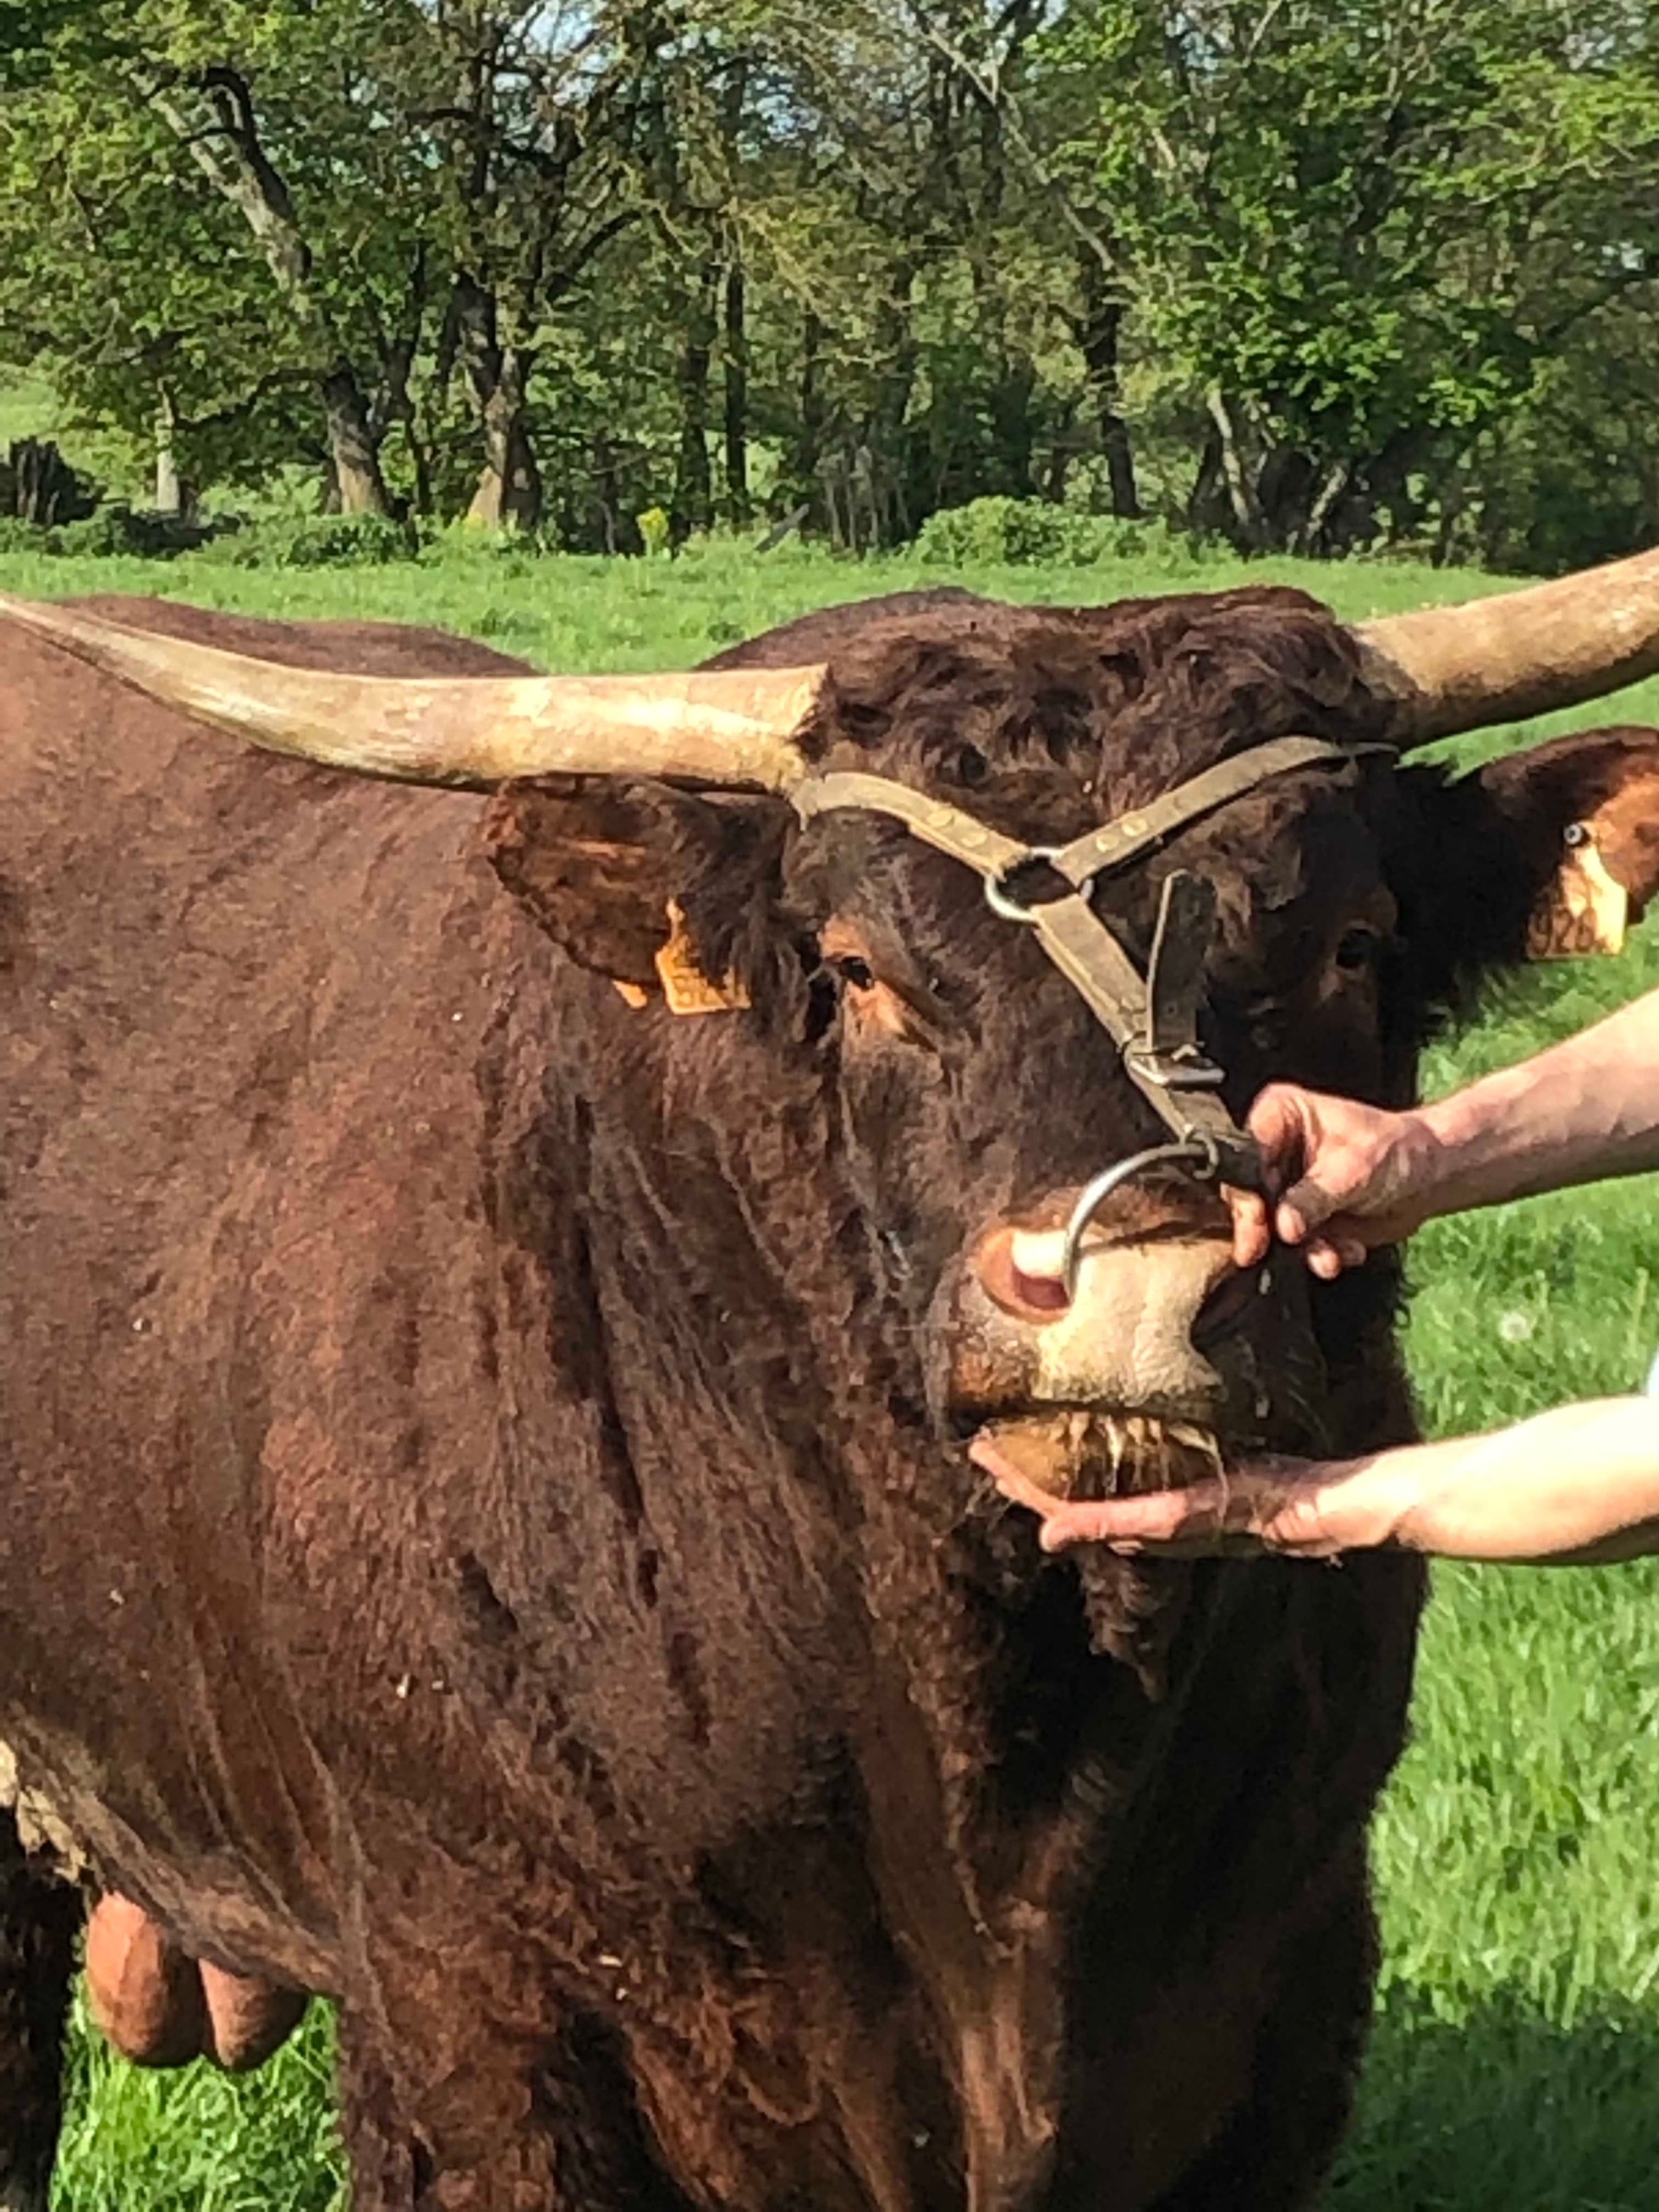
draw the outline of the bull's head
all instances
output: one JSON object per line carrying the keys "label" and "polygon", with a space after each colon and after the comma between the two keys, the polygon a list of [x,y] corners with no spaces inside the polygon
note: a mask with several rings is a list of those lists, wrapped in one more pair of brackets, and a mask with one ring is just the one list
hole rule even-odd
{"label": "bull's head", "polygon": [[[958,597],[810,617],[687,677],[401,681],[276,668],[49,607],[0,607],[157,696],[268,746],[386,777],[503,787],[490,819],[495,865],[575,960],[639,999],[667,986],[671,1005],[739,1003],[786,1049],[808,1057],[836,1100],[836,1148],[884,1329],[908,1321],[912,1386],[942,1437],[975,1434],[1054,1491],[1099,1490],[1174,1474],[1241,1445],[1356,1446],[1401,1418],[1375,1389],[1393,1282],[1385,1265],[1313,1294],[1299,1267],[1236,1274],[1216,1188],[1174,1169],[1118,1192],[1092,1221],[1068,1280],[1064,1229],[1089,1178],[1163,1134],[1108,1033],[1027,931],[988,905],[979,875],[886,818],[852,809],[798,823],[787,794],[808,775],[872,770],[1033,846],[1060,846],[1227,759],[1287,733],[1410,746],[1578,702],[1659,668],[1659,553],[1554,585],[1344,630],[1298,594],[1255,591],[1074,611],[1010,609]],[[1215,884],[1219,927],[1206,970],[1205,1038],[1235,1116],[1273,1076],[1404,1103],[1424,1028],[1472,975],[1523,954],[1557,890],[1572,926],[1593,938],[1659,885],[1659,734],[1623,729],[1559,740],[1461,780],[1369,754],[1276,777],[1182,829],[1142,861],[1094,887],[1095,911],[1145,967],[1160,882],[1178,867]]]}

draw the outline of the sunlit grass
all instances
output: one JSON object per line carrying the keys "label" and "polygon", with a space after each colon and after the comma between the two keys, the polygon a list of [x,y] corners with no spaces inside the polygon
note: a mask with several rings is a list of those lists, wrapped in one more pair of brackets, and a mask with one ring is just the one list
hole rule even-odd
{"label": "sunlit grass", "polygon": [[117,2056],[89,2030],[78,2001],[68,2044],[70,2116],[60,2152],[54,2202],[58,2212],[345,2212],[348,2201],[332,2105],[333,2025],[329,2007],[318,2001],[280,2055],[254,2075],[232,2079],[201,2062],[174,2073],[137,2069]]}
{"label": "sunlit grass", "polygon": [[[1439,1569],[1421,1652],[1414,1734],[1376,1827],[1376,1855],[1388,1959],[1357,2121],[1329,2196],[1340,2212],[1649,2212],[1659,2189],[1659,1889],[1649,1872],[1659,1840],[1659,1562],[1582,1573]],[[817,604],[953,580],[898,560],[855,565],[791,548],[759,560],[742,547],[716,546],[669,563],[549,559],[474,550],[381,569],[273,575],[185,561],[166,565],[0,557],[0,588],[29,592],[155,591],[249,611],[423,620],[484,637],[550,667],[680,666]],[[1485,1426],[1574,1396],[1637,1387],[1659,1336],[1659,1179],[1643,1179],[1433,1225],[1414,1248],[1409,1351],[1427,1425],[1437,1434]],[[342,2202],[326,2100],[328,2025],[319,2005],[301,2037],[253,2082],[138,2075],[75,2034],[73,2115],[58,2192],[59,2212],[241,2212],[276,2206],[319,2212]],[[1493,587],[1492,580],[1396,565],[1325,567],[1288,563],[988,571],[958,580],[1009,597],[1075,601],[1271,579],[1302,583],[1350,618]],[[1431,1090],[1525,1054],[1659,980],[1659,929],[1617,962],[1540,970],[1506,986],[1479,1024],[1430,1056]],[[1521,734],[1619,718],[1659,720],[1659,683]]]}

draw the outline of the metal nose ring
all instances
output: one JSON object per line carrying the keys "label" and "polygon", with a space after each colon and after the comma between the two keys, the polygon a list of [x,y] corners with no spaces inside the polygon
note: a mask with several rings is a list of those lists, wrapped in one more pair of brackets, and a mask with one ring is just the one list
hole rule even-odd
{"label": "metal nose ring", "polygon": [[1115,1191],[1151,1166],[1179,1160],[1197,1163],[1195,1171],[1200,1179],[1211,1179],[1217,1173],[1220,1163],[1217,1147],[1205,1138],[1195,1138],[1189,1141],[1152,1147],[1121,1160],[1097,1174],[1083,1190],[1067,1222],[1062,1259],[1062,1278],[1068,1301],[1074,1300],[1084,1235],[1099,1208]]}

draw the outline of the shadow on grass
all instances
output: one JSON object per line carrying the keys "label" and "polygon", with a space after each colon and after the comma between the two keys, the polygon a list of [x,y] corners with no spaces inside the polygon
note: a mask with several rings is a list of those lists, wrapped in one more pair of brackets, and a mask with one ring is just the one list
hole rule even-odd
{"label": "shadow on grass", "polygon": [[1368,2053],[1356,2120],[1323,2202],[1324,2212],[1651,2212],[1659,2202],[1659,2012],[1602,2003],[1568,2029],[1550,2025],[1516,1993],[1502,1993],[1457,2023],[1434,2018],[1421,1995],[1398,1988],[1383,2002]]}

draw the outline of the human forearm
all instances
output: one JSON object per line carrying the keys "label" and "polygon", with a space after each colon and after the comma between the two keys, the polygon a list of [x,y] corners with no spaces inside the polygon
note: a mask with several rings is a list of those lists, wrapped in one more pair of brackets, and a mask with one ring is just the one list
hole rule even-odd
{"label": "human forearm", "polygon": [[1427,1213],[1440,1214],[1490,1205],[1594,1179],[1659,1166],[1659,992],[1654,992],[1592,1027],[1517,1066],[1500,1071],[1420,1111],[1416,1118],[1426,1138],[1416,1192]]}
{"label": "human forearm", "polygon": [[975,1452],[1007,1495],[1040,1514],[1046,1549],[1087,1541],[1180,1553],[1262,1549],[1310,1558],[1330,1557],[1349,1549],[1389,1546],[1465,1559],[1556,1565],[1605,1563],[1659,1549],[1659,1406],[1644,1398],[1618,1398],[1568,1406],[1489,1434],[1398,1448],[1337,1464],[1268,1463],[1182,1490],[1069,1504],[1040,1493],[986,1446]]}
{"label": "human forearm", "polygon": [[1591,1401],[1558,1408],[1502,1430],[1377,1456],[1408,1463],[1391,1471],[1402,1500],[1392,1541],[1425,1553],[1468,1559],[1566,1565],[1611,1562],[1659,1549],[1659,1404],[1635,1396]]}
{"label": "human forearm", "polygon": [[1249,1192],[1233,1192],[1235,1257],[1241,1268],[1261,1263],[1274,1236],[1304,1248],[1312,1270],[1327,1277],[1362,1261],[1369,1247],[1401,1241],[1432,1216],[1497,1203],[1588,1180],[1659,1166],[1659,994],[1656,990],[1580,1035],[1425,1108],[1398,1113],[1283,1084],[1268,1084],[1251,1106],[1249,1125],[1261,1148],[1274,1199]]}

